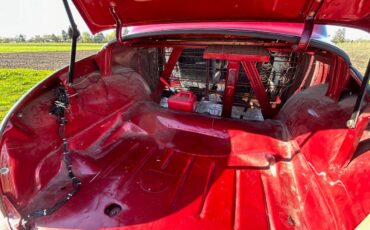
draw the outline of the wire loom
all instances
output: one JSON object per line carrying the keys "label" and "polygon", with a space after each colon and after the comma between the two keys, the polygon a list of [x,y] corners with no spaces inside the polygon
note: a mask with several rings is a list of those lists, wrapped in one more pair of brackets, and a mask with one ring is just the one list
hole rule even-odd
{"label": "wire loom", "polygon": [[[72,162],[70,156],[70,152],[68,148],[68,139],[65,135],[65,129],[67,122],[66,116],[66,112],[69,106],[68,94],[66,88],[62,86],[57,88],[56,98],[57,98],[51,110],[51,114],[55,115],[59,120],[60,129],[59,130],[59,135],[63,142],[63,161],[68,172],[68,176],[71,180],[73,190],[63,197],[64,198],[55,203],[52,207],[41,209],[22,216],[20,222],[23,229],[31,229],[30,220],[41,217],[53,214],[56,211],[72,198],[79,190],[81,185],[81,181],[74,175],[72,168]],[[23,220],[25,221],[23,224]]]}

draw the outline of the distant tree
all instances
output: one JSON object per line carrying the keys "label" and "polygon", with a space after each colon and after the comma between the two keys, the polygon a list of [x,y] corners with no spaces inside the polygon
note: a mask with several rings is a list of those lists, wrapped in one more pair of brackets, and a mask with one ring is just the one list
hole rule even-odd
{"label": "distant tree", "polygon": [[105,42],[108,42],[115,39],[116,38],[115,33],[113,30],[111,33],[110,31],[110,33],[106,35],[105,40]]}
{"label": "distant tree", "polygon": [[61,40],[62,39],[54,34],[51,34],[50,37],[51,41],[56,42],[60,42]]}
{"label": "distant tree", "polygon": [[44,42],[44,39],[39,35],[35,35],[35,36],[30,38],[29,41],[32,42]]}
{"label": "distant tree", "polygon": [[82,42],[86,43],[93,42],[93,38],[91,34],[87,32],[83,32],[82,35]]}
{"label": "distant tree", "polygon": [[[105,42],[110,42],[108,41],[114,40],[116,39],[116,35],[115,31],[113,31],[111,32],[105,36]],[[122,30],[122,36],[124,36],[128,34],[129,32],[129,31],[128,27],[124,27]]]}
{"label": "distant tree", "polygon": [[68,41],[69,36],[67,32],[64,30],[62,30],[61,35],[62,41]]}
{"label": "distant tree", "polygon": [[[73,33],[71,25],[68,29],[68,33],[67,31],[68,35],[69,40],[70,39],[73,37]],[[80,37],[81,37],[81,36],[80,35]]]}
{"label": "distant tree", "polygon": [[3,37],[2,42],[7,43],[14,42],[15,40],[15,38],[11,38],[7,37],[5,38],[4,39]]}
{"label": "distant tree", "polygon": [[52,42],[51,35],[44,34],[43,36],[42,34],[42,38],[44,42]]}
{"label": "distant tree", "polygon": [[26,40],[26,36],[21,34],[19,35],[19,39],[21,42],[25,42]]}
{"label": "distant tree", "polygon": [[37,35],[34,37],[36,42],[44,42],[43,38],[39,35]]}
{"label": "distant tree", "polygon": [[0,43],[6,43],[11,42],[11,38],[5,37],[0,37]]}
{"label": "distant tree", "polygon": [[124,27],[122,31],[122,34],[123,36],[128,34],[129,32],[129,31],[128,27]]}
{"label": "distant tree", "polygon": [[26,40],[26,36],[21,34],[20,34],[15,37],[15,41],[20,42],[25,42]]}
{"label": "distant tree", "polygon": [[105,37],[103,33],[99,32],[101,33],[98,33],[94,36],[93,41],[96,43],[101,43],[105,41]]}
{"label": "distant tree", "polygon": [[337,43],[341,43],[345,42],[345,28],[340,28],[342,29],[338,29],[335,33],[332,39],[332,42]]}

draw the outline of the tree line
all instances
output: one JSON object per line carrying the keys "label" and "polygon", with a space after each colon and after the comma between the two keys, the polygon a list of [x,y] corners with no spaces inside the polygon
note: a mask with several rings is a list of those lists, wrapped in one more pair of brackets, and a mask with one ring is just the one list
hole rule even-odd
{"label": "tree line", "polygon": [[345,35],[346,31],[345,28],[340,28],[342,29],[338,29],[335,33],[331,39],[332,42],[335,43],[341,43],[346,42]]}
{"label": "tree line", "polygon": [[[60,34],[54,34],[36,35],[28,38],[27,36],[23,34],[19,34],[13,37],[0,37],[0,43],[22,42],[69,42],[71,41],[69,33],[65,30],[62,30]],[[79,38],[79,42],[88,43],[104,43],[109,41],[115,38],[115,33],[113,32],[110,33],[105,36],[103,33],[98,33],[94,35],[93,35],[88,32],[82,32],[80,37]]]}
{"label": "tree line", "polygon": [[[37,35],[27,38],[25,34],[20,34],[14,37],[0,37],[0,43],[15,42],[69,42],[70,40],[69,32],[65,30],[61,30],[61,34],[55,34]],[[88,32],[82,32],[79,38],[79,42],[88,43],[104,43],[109,41],[115,38],[115,32],[108,33],[106,36],[102,33],[98,33],[93,35]],[[334,35],[329,39],[335,43],[339,43],[348,42],[345,38],[346,31],[344,27],[336,31]],[[127,34],[128,32],[127,28],[123,28],[122,34]]]}

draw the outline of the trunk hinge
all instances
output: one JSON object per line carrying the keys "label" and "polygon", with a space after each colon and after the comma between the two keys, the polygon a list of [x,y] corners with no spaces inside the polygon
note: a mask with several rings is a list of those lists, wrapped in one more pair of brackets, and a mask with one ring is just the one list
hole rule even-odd
{"label": "trunk hinge", "polygon": [[116,29],[116,41],[120,44],[124,43],[122,41],[122,24],[120,19],[116,10],[116,8],[115,6],[111,6],[110,9],[110,11],[115,21]]}
{"label": "trunk hinge", "polygon": [[67,0],[63,0],[64,6],[66,11],[71,25],[70,26],[70,34],[72,39],[71,46],[71,50],[70,63],[69,67],[67,85],[70,86],[71,86],[73,82],[74,75],[74,71],[76,55],[77,40],[80,35],[80,33],[75,22],[72,14]]}
{"label": "trunk hinge", "polygon": [[358,94],[356,102],[351,116],[350,120],[347,121],[347,127],[352,129],[355,128],[356,128],[357,123],[361,110],[365,95],[366,95],[367,91],[367,87],[369,82],[370,76],[370,59],[369,59],[366,71],[364,76],[362,82],[359,94]]}
{"label": "trunk hinge", "polygon": [[308,47],[312,34],[314,26],[315,18],[319,10],[322,5],[324,0],[313,0],[310,4],[309,9],[305,18],[303,31],[302,32],[301,37],[298,43],[295,47],[295,50],[302,51],[306,50]]}

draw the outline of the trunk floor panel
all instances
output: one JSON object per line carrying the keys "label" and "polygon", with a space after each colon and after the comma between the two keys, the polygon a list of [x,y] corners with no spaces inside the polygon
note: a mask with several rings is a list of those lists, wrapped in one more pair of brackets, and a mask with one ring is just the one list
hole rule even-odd
{"label": "trunk floor panel", "polygon": [[[263,230],[271,225],[270,221],[269,212],[276,212],[268,208],[279,209],[279,215],[286,215],[286,225],[289,226],[289,216],[284,207],[272,207],[276,200],[282,196],[281,191],[273,191],[269,182],[278,183],[278,178],[270,178],[266,170],[235,168],[230,168],[225,165],[226,160],[213,157],[197,157],[186,154],[174,153],[168,161],[166,154],[154,148],[147,150],[141,147],[135,147],[135,149],[129,152],[126,161],[121,163],[110,172],[104,171],[92,180],[84,181],[80,192],[73,199],[52,215],[37,220],[37,227],[51,227],[93,229],[105,227],[123,226],[143,228],[149,227],[166,229],[178,227],[188,229],[192,226],[196,226],[202,229],[226,229],[256,227],[257,222]],[[114,202],[122,207],[122,211],[115,217],[108,217],[104,212],[106,207]],[[286,206],[295,205],[292,199],[289,203],[282,204]],[[285,184],[281,186],[289,186]]]}
{"label": "trunk floor panel", "polygon": [[[230,120],[166,111],[152,105],[144,104],[127,114],[118,114],[114,119],[119,121],[112,125],[110,134],[99,143],[99,152],[93,157],[83,153],[82,149],[73,149],[80,154],[73,154],[74,171],[82,180],[81,190],[68,202],[53,214],[35,220],[35,226],[39,229],[61,228],[86,229],[96,229],[120,227],[124,229],[190,229],[195,227],[199,229],[263,229],[274,228],[283,229],[304,228],[305,222],[299,200],[306,194],[312,181],[297,181],[294,168],[307,164],[300,154],[293,155],[294,149],[280,124],[269,121],[259,123],[237,122]],[[59,187],[63,188],[60,177],[66,173],[60,170],[59,175],[52,180],[45,189],[34,198],[32,208],[44,208],[46,203],[53,204],[45,193]],[[104,212],[110,204],[118,204],[122,209],[117,215],[110,217]],[[66,194],[69,188],[57,190],[54,194],[56,198],[60,194]],[[83,140],[83,134],[72,137],[73,141]],[[305,190],[300,190],[301,183],[306,185]],[[107,145],[113,137],[115,144]],[[97,123],[97,129],[105,126]],[[196,138],[191,135],[198,131]],[[96,130],[97,134],[106,130]]]}

